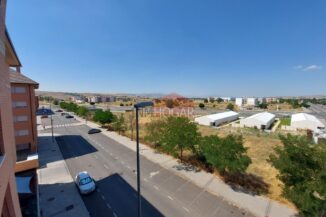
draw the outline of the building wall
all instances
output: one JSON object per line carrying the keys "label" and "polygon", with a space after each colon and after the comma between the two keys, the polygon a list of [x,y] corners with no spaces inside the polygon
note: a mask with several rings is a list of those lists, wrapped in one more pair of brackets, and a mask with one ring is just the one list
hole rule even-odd
{"label": "building wall", "polygon": [[0,164],[0,215],[4,217],[20,217],[21,213],[16,188],[14,173],[16,158],[15,142],[13,120],[12,111],[11,92],[9,78],[9,67],[5,59],[4,43],[6,38],[5,33],[5,20],[6,4],[6,0],[1,0],[0,9],[0,79],[0,126],[0,136],[0,153],[1,157]]}
{"label": "building wall", "polygon": [[[37,149],[37,140],[36,117],[36,107],[37,101],[35,97],[35,93],[34,86],[30,84],[11,84],[11,89],[18,88],[25,88],[25,92],[12,92],[13,110],[14,120],[14,126],[16,137],[15,135],[17,150],[21,149],[23,144],[30,144],[31,151],[35,152]],[[15,102],[26,102],[26,108],[15,108],[14,106]],[[21,131],[28,130],[28,135],[20,136],[16,135]],[[17,121],[17,117],[27,116],[27,121]]]}

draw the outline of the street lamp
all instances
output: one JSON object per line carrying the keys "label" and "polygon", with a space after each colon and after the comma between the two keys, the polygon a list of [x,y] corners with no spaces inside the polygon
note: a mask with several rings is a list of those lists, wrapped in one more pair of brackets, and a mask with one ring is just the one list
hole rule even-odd
{"label": "street lamp", "polygon": [[136,144],[137,152],[136,150],[137,158],[137,182],[138,200],[138,217],[140,217],[142,216],[141,207],[141,198],[140,179],[140,165],[139,146],[139,123],[138,112],[140,108],[149,107],[153,106],[153,102],[142,102],[135,104],[134,107],[136,110]]}
{"label": "street lamp", "polygon": [[50,110],[51,124],[52,140],[53,143],[54,141],[54,137],[53,128],[53,124],[52,111],[52,105],[51,107],[52,104],[50,100]]}

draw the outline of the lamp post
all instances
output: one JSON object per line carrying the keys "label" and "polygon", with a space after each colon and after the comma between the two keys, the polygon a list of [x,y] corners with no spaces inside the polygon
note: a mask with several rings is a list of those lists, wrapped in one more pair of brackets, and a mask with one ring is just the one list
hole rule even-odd
{"label": "lamp post", "polygon": [[53,125],[52,110],[52,103],[50,100],[50,110],[51,114],[50,112],[51,122],[51,126],[52,138],[52,142],[54,142],[54,138]]}
{"label": "lamp post", "polygon": [[136,110],[136,146],[137,152],[136,150],[137,160],[137,182],[138,200],[138,217],[140,217],[142,216],[141,205],[141,198],[140,179],[140,165],[139,146],[139,117],[138,112],[140,108],[148,107],[153,106],[153,102],[142,102],[135,104],[134,107]]}

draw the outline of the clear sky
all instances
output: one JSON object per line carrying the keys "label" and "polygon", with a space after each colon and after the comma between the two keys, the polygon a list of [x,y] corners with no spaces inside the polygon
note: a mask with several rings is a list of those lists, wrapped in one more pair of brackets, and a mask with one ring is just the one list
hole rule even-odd
{"label": "clear sky", "polygon": [[7,11],[7,26],[17,52],[23,65],[22,72],[40,83],[40,90],[79,92],[127,93],[166,93],[175,92],[188,96],[250,96],[326,94],[326,0],[165,0],[12,0],[8,0]]}

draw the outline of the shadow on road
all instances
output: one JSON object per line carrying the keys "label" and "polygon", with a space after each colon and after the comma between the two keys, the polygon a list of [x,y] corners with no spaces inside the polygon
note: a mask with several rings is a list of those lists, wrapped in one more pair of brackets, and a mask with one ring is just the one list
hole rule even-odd
{"label": "shadow on road", "polygon": [[[99,191],[86,196],[82,197],[87,208],[91,216],[111,216],[107,213],[108,211],[108,206],[110,206],[115,213],[119,216],[133,217],[137,217],[137,192],[129,183],[125,181],[123,177],[117,173],[115,173],[107,177],[96,182]],[[142,198],[141,202],[142,204],[142,217],[161,217],[165,216],[143,197]]]}
{"label": "shadow on road", "polygon": [[64,159],[68,159],[70,158],[77,157],[96,152],[98,151],[96,148],[81,136],[79,135],[65,135],[61,136],[55,137],[58,144]]}

